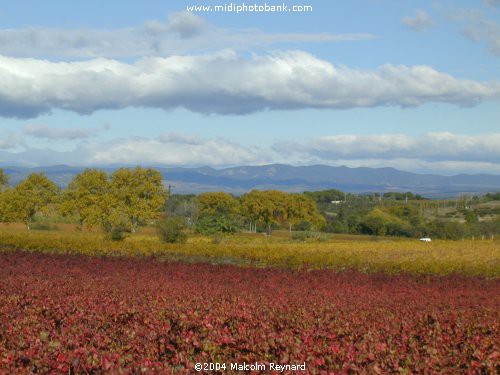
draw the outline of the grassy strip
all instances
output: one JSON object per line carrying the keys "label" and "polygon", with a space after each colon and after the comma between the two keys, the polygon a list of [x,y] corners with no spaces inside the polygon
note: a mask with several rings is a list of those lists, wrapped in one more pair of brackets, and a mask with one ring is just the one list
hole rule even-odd
{"label": "grassy strip", "polygon": [[238,236],[224,240],[221,244],[212,244],[209,239],[199,237],[191,238],[187,244],[164,244],[159,242],[157,238],[147,235],[136,235],[119,242],[105,240],[101,235],[95,233],[55,232],[12,232],[0,230],[0,247],[5,251],[16,249],[48,253],[79,254],[94,256],[156,257],[162,260],[171,261],[225,263],[244,265],[296,268],[345,270],[354,269],[367,273],[378,272],[393,274],[433,274],[440,275],[459,274],[492,278],[500,278],[500,244],[495,241],[437,241],[430,243],[420,243],[416,240],[384,241],[327,241],[300,243],[283,240],[260,238],[243,239]]}

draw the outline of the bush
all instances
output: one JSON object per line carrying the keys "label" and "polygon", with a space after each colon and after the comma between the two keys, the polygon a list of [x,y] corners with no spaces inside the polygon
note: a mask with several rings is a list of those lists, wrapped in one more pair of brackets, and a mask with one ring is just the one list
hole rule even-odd
{"label": "bush", "polygon": [[229,215],[221,214],[204,214],[197,219],[196,226],[196,231],[201,234],[208,235],[212,235],[218,233],[233,233],[237,232],[239,228],[238,223],[235,218]]}
{"label": "bush", "polygon": [[107,231],[106,232],[106,238],[112,241],[120,241],[124,240],[126,236],[125,233],[129,231],[126,227],[122,226],[113,226]]}
{"label": "bush", "polygon": [[296,225],[295,224],[294,230],[301,231],[310,231],[312,228],[312,226],[310,222],[308,221],[301,221],[301,222]]}
{"label": "bush", "polygon": [[427,225],[427,232],[425,235],[436,238],[454,240],[456,240],[467,237],[470,234],[467,226],[463,224],[456,222],[448,221],[434,220]]}
{"label": "bush", "polygon": [[179,217],[175,217],[162,220],[157,223],[157,232],[159,237],[162,242],[169,243],[185,243],[187,240],[187,235],[184,230],[185,230],[186,226],[184,219]]}
{"label": "bush", "polygon": [[306,242],[308,238],[309,239],[312,239],[321,242],[327,241],[328,240],[328,236],[323,233],[307,231],[303,231],[299,232],[296,232],[292,233],[291,238],[294,241],[302,242]]}
{"label": "bush", "polygon": [[35,222],[30,224],[30,229],[35,230],[59,230],[58,226],[54,224],[46,222]]}
{"label": "bush", "polygon": [[311,234],[308,232],[293,232],[291,238],[294,241],[304,242],[307,240],[305,239],[311,238]]}

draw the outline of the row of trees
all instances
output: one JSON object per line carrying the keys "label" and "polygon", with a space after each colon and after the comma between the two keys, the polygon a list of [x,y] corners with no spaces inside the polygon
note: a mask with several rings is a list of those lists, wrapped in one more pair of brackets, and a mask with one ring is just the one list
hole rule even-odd
{"label": "row of trees", "polygon": [[197,197],[198,207],[198,216],[197,227],[198,231],[206,233],[215,232],[233,232],[237,226],[247,226],[249,230],[254,232],[258,230],[270,232],[273,228],[304,229],[311,229],[320,230],[324,228],[325,220],[319,211],[314,201],[303,194],[291,194],[276,190],[260,191],[254,190],[237,198],[229,194],[221,192],[205,193],[201,194]]}
{"label": "row of trees", "polygon": [[65,190],[61,189],[43,174],[37,173],[31,174],[13,188],[9,188],[4,173],[0,174],[3,182],[0,197],[0,222],[24,222],[29,229],[36,215],[47,216],[56,212],[63,215],[76,217],[81,227],[85,226],[91,228],[98,225],[107,232],[120,226],[134,232],[139,225],[144,225],[157,219],[167,197],[160,173],[153,169],[136,168],[132,169],[123,168],[117,170],[110,176],[103,171],[88,169],[76,176]]}
{"label": "row of trees", "polygon": [[[14,187],[10,189],[6,175],[0,169],[0,222],[24,222],[29,229],[37,216],[48,216],[57,214],[75,219],[81,228],[99,227],[108,232],[115,230],[135,232],[139,226],[152,224],[158,221],[159,217],[168,211],[175,212],[202,233],[234,232],[245,226],[254,231],[285,227],[289,228],[305,226],[309,229],[323,229],[325,222],[324,217],[319,212],[314,201],[303,194],[290,194],[276,190],[262,191],[253,191],[238,198],[224,192],[205,193],[198,196],[187,196],[187,199],[177,200],[175,208],[172,201],[167,204],[169,197],[162,180],[162,175],[155,169],[138,167],[134,169],[122,168],[109,175],[105,172],[94,169],[88,169],[74,177],[65,190],[61,189],[43,174],[33,173]],[[183,213],[178,214],[183,208]]]}
{"label": "row of trees", "polygon": [[[461,200],[435,201],[423,200],[420,196],[407,193],[400,195],[383,195],[381,202],[368,195],[358,195],[348,194],[335,190],[329,190],[320,192],[306,193],[310,196],[315,198],[320,209],[327,220],[325,230],[329,232],[340,233],[362,234],[392,236],[416,237],[429,236],[434,238],[457,239],[475,237],[491,238],[494,234],[500,234],[500,215],[494,216],[494,211],[471,206],[471,203],[457,204]],[[485,203],[499,196],[494,193],[490,193],[480,198],[476,197],[468,199],[469,202]],[[443,210],[446,206],[447,215],[438,215],[438,204]],[[345,199],[339,204],[332,204],[332,201],[339,201],[344,194]],[[482,220],[478,219],[482,209],[489,215],[483,215]],[[406,201],[405,197],[413,197]],[[393,199],[388,203],[387,198]]]}
{"label": "row of trees", "polygon": [[[478,211],[467,206],[457,211],[464,222],[459,222],[453,218],[429,217],[422,208],[426,201],[410,193],[394,194],[383,198],[391,198],[394,204],[387,204],[371,196],[349,194],[336,190],[298,194],[291,194],[276,190],[252,191],[239,197],[223,192],[211,192],[198,195],[175,195],[170,197],[164,186],[161,173],[154,169],[137,167],[133,169],[122,168],[109,175],[105,172],[94,169],[88,169],[74,177],[65,190],[61,189],[43,174],[33,173],[14,187],[9,187],[7,175],[0,169],[0,222],[24,222],[29,229],[37,217],[62,216],[77,222],[80,228],[100,227],[107,233],[130,231],[135,232],[139,226],[155,224],[161,216],[169,212],[169,221],[174,215],[179,218],[173,227],[179,227],[186,223],[202,234],[231,233],[246,227],[249,231],[270,231],[277,228],[292,230],[324,230],[329,232],[416,237],[426,235],[434,237],[455,239],[471,236],[489,236],[500,232],[500,219],[478,220]],[[497,194],[488,194],[482,199],[486,201],[497,198]]]}

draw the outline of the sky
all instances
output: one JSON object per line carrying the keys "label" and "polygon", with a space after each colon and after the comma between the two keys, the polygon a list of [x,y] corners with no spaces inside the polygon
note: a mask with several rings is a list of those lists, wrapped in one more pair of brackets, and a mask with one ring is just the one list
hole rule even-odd
{"label": "sky", "polygon": [[242,1],[207,0],[117,1],[16,0],[0,2],[0,166],[43,166],[61,164],[76,166],[145,165],[221,167],[281,163],[296,165],[320,164],[355,167],[392,167],[406,171],[443,174],[476,173],[500,174],[500,0],[450,1],[328,0]]}

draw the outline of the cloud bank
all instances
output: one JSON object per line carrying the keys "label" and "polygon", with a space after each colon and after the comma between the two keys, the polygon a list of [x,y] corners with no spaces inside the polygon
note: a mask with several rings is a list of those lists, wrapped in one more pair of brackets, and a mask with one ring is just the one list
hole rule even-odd
{"label": "cloud bank", "polygon": [[409,66],[387,64],[373,70],[364,70],[335,65],[305,52],[297,51],[279,52],[267,55],[257,55],[247,58],[232,51],[223,51],[218,53],[190,56],[174,56],[166,58],[145,58],[131,64],[109,59],[96,59],[74,62],[61,62],[0,56],[0,117],[32,118],[55,109],[67,110],[82,114],[89,114],[100,109],[120,109],[128,107],[140,107],[159,108],[167,110],[182,107],[195,112],[206,114],[244,114],[268,110],[288,110],[308,108],[341,109],[383,106],[415,107],[431,102],[447,103],[462,106],[471,106],[486,100],[496,100],[500,98],[500,82],[492,81],[485,82],[459,79],[425,65]]}
{"label": "cloud bank", "polygon": [[140,26],[120,29],[65,29],[33,27],[18,29],[0,29],[0,54],[19,57],[29,57],[38,56],[64,58],[70,57],[77,58],[110,57],[115,58],[153,56],[164,56],[226,48],[245,49],[285,42],[291,43],[312,42],[334,42],[353,41],[374,39],[375,35],[364,33],[344,34],[322,33],[266,33],[257,29],[222,29],[208,23],[203,19],[189,12],[180,12],[171,15],[167,22],[151,20]]}
{"label": "cloud bank", "polygon": [[318,160],[331,161],[342,159],[360,160],[365,159],[383,159],[387,160],[400,159],[417,159],[428,162],[444,162],[448,161],[500,163],[500,133],[475,135],[456,134],[449,132],[439,132],[426,134],[415,137],[399,134],[373,135],[339,135],[322,137],[308,143],[280,144],[275,145],[276,150],[283,153],[287,150],[293,150],[297,153],[308,157],[315,156]]}
{"label": "cloud bank", "polygon": [[[456,134],[447,132],[411,136],[398,134],[368,135],[334,135],[301,142],[277,141],[268,145],[245,145],[222,138],[205,138],[194,134],[174,133],[165,133],[152,138],[140,137],[123,138],[105,142],[83,143],[72,151],[61,152],[31,148],[25,143],[23,152],[0,151],[0,164],[5,166],[10,164],[31,166],[65,164],[80,166],[100,166],[121,164],[134,165],[205,166],[263,165],[276,162],[299,165],[321,164],[332,165],[346,165],[352,167],[392,167],[407,171],[451,174],[456,173],[487,173],[500,174],[500,133],[474,135]],[[9,137],[0,139],[0,150],[2,145],[9,145]],[[10,139],[20,142],[13,134]]]}

